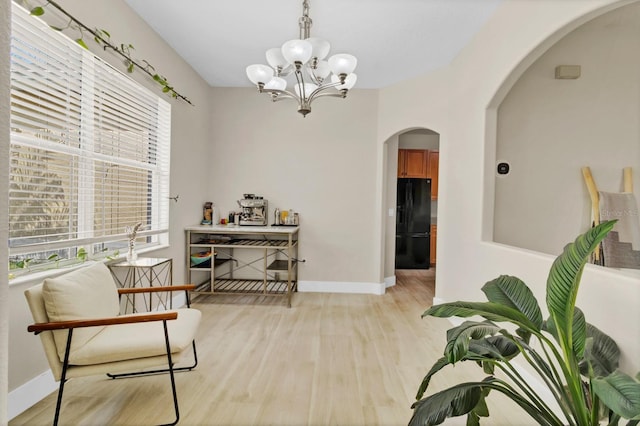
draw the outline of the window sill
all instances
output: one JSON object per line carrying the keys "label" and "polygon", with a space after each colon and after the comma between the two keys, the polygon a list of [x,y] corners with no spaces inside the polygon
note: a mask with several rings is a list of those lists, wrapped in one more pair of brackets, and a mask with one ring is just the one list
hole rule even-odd
{"label": "window sill", "polygon": [[[18,285],[22,285],[28,283],[32,283],[34,284],[42,281],[47,278],[51,278],[62,275],[88,265],[94,264],[98,262],[106,263],[106,264],[119,262],[126,259],[126,254],[122,254],[112,259],[90,260],[76,264],[61,268],[53,268],[24,275],[9,279],[9,286]],[[152,252],[163,249],[168,248],[169,244],[162,244],[156,246],[148,247],[135,251],[139,254],[143,254]]]}

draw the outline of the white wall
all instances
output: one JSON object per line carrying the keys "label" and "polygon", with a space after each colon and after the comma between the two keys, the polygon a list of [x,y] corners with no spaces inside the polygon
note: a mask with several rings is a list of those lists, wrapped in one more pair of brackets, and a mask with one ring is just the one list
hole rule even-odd
{"label": "white wall", "polygon": [[[635,189],[640,187],[640,54],[640,3],[607,13],[580,27],[554,45],[527,70],[513,87],[500,106],[498,116],[497,159],[511,164],[511,173],[497,179],[494,225],[494,241],[551,254],[559,254],[567,241],[591,226],[591,203],[581,172],[581,166],[589,166],[601,191],[622,192],[622,168],[632,166],[635,173]],[[582,65],[582,75],[576,80],[554,79],[554,67],[567,64]],[[635,192],[640,202],[640,192]]]}
{"label": "white wall", "polygon": [[399,135],[399,149],[425,149],[438,151],[439,147],[439,135],[430,131],[420,130],[413,130]]}
{"label": "white wall", "polygon": [[347,282],[381,283],[376,269],[378,256],[370,242],[375,225],[372,213],[376,208],[376,144],[377,91],[371,90],[353,90],[346,99],[327,98],[315,100],[312,112],[305,118],[300,115],[294,102],[285,100],[272,104],[269,96],[248,88],[214,88],[210,90],[212,108],[210,118],[212,128],[207,142],[213,149],[207,164],[207,183],[215,206],[219,206],[223,218],[230,211],[239,211],[237,202],[245,192],[262,196],[269,201],[269,223],[273,222],[272,213],[276,207],[299,212],[301,225],[299,255],[307,262],[299,265],[300,281],[334,285]]}
{"label": "white wall", "polygon": [[[502,273],[517,275],[530,285],[540,301],[544,300],[546,277],[554,257],[483,241],[486,228],[491,229],[493,221],[495,146],[495,109],[513,83],[540,54],[564,35],[590,17],[602,13],[601,7],[620,5],[624,2],[605,1],[560,2],[552,0],[512,0],[502,3],[487,24],[448,68],[381,90],[378,129],[379,152],[388,138],[403,129],[420,127],[438,130],[440,134],[440,170],[438,216],[438,260],[436,298],[443,301],[484,299],[479,287]],[[623,351],[622,368],[634,373],[640,368],[640,338],[640,311],[637,304],[640,299],[640,281],[636,278],[588,265],[584,273],[578,304],[584,310],[588,320],[610,334],[618,343]],[[384,232],[384,223],[381,219],[379,232]]]}
{"label": "white wall", "polygon": [[[184,282],[184,227],[200,221],[202,204],[211,197],[208,169],[211,150],[210,139],[209,86],[153,31],[121,0],[94,2],[79,0],[60,0],[59,4],[89,27],[103,28],[110,32],[113,41],[120,43],[132,43],[135,47],[135,57],[146,59],[175,86],[178,91],[189,98],[195,106],[176,100],[170,100],[172,107],[171,196],[180,195],[177,203],[171,201],[170,212],[170,247],[147,254],[147,256],[173,258],[174,283]],[[9,390],[15,389],[48,369],[38,337],[28,334],[25,329],[31,320],[23,294],[24,289],[35,283],[28,282],[10,285],[9,304],[10,320],[9,363]],[[91,38],[87,38],[87,43],[92,50],[119,69],[124,71],[120,58],[95,46]],[[158,85],[140,71],[129,75],[150,89],[161,95]]]}
{"label": "white wall", "polygon": [[[7,407],[8,381],[8,350],[9,319],[8,306],[9,304],[8,277],[5,273],[0,275],[0,425],[4,425],[8,422]],[[9,60],[0,60],[0,158],[7,159],[9,154]],[[0,58],[9,58],[10,25],[10,0],[0,0]],[[0,164],[0,205],[8,206],[8,162],[3,160]],[[8,217],[5,210],[0,216],[0,241],[8,241]],[[8,244],[0,244],[0,271],[8,271]]]}
{"label": "white wall", "polygon": [[[385,280],[390,280],[395,284],[395,255],[396,227],[397,185],[398,161],[398,151],[399,141],[403,135],[391,137],[385,144],[385,148],[387,152],[386,159],[386,168],[387,172],[385,181],[386,191],[385,201],[383,211],[383,220],[385,224],[385,247],[384,276]],[[393,216],[389,216],[389,209],[393,209]]]}

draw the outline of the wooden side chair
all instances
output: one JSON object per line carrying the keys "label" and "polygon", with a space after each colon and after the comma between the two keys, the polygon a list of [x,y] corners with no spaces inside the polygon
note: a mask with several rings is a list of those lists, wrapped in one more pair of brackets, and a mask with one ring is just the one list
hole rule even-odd
{"label": "wooden side chair", "polygon": [[[173,425],[179,422],[179,411],[174,374],[174,365],[192,346],[194,363],[185,369],[191,369],[196,366],[195,337],[201,317],[200,311],[190,308],[188,290],[194,289],[193,285],[152,288],[118,289],[108,268],[103,263],[97,263],[49,280],[24,291],[35,324],[28,326],[28,331],[39,335],[50,367],[55,379],[60,382],[53,425],[58,423],[64,386],[67,380],[78,377],[101,374],[118,377],[163,372],[169,372],[176,419],[167,424]],[[185,291],[187,295],[187,308],[159,312],[120,315],[119,292],[163,291]]]}

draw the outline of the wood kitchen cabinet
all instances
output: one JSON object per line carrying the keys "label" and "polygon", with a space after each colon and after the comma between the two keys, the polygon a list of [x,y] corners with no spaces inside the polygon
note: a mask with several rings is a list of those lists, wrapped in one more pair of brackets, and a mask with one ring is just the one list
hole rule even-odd
{"label": "wood kitchen cabinet", "polygon": [[406,149],[398,149],[398,177],[405,178],[427,178],[428,162],[428,150]]}
{"label": "wood kitchen cabinet", "polygon": [[436,251],[437,229],[437,225],[431,225],[430,230],[430,263],[433,267],[436,263]]}
{"label": "wood kitchen cabinet", "polygon": [[431,200],[437,200],[438,196],[438,181],[439,159],[439,151],[428,151],[427,177],[431,179]]}
{"label": "wood kitchen cabinet", "polygon": [[398,172],[397,177],[402,178],[427,178],[431,179],[431,200],[437,200],[438,196],[438,182],[439,160],[439,151],[414,149],[398,149]]}

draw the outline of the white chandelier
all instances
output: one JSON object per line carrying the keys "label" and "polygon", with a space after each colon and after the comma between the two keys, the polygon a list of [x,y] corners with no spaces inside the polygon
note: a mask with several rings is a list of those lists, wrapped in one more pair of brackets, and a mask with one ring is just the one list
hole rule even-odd
{"label": "white chandelier", "polygon": [[[330,50],[330,43],[320,38],[310,37],[310,29],[313,23],[309,15],[309,0],[303,0],[303,15],[299,20],[300,38],[285,42],[281,48],[272,48],[266,51],[266,58],[269,65],[255,64],[247,67],[246,72],[249,79],[257,85],[259,93],[270,93],[273,102],[283,99],[295,99],[298,103],[298,112],[305,116],[311,111],[311,104],[315,98],[328,96],[345,98],[349,90],[355,85],[357,77],[353,72],[357,63],[357,58],[349,54],[336,54],[324,61]],[[296,78],[292,82],[292,90],[287,88],[288,82],[284,77],[292,76]]]}

